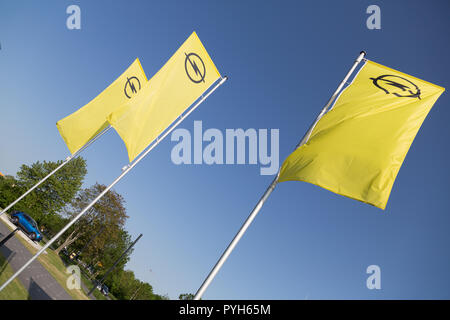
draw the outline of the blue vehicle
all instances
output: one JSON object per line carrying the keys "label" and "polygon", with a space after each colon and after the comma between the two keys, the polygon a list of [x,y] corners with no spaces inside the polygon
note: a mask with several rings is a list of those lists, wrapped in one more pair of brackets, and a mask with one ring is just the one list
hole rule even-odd
{"label": "blue vehicle", "polygon": [[42,235],[40,232],[37,224],[30,216],[23,212],[16,212],[11,215],[11,219],[12,223],[21,228],[28,236],[31,240],[38,241],[42,240]]}

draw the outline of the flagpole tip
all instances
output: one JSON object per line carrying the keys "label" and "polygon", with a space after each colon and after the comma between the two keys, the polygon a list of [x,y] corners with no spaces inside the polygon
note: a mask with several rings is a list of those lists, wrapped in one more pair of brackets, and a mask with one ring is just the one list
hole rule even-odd
{"label": "flagpole tip", "polygon": [[224,82],[228,80],[228,76],[224,76],[221,78],[220,79],[219,85],[223,84]]}
{"label": "flagpole tip", "polygon": [[362,54],[365,56],[367,54],[366,51],[365,52],[364,50],[359,53]]}

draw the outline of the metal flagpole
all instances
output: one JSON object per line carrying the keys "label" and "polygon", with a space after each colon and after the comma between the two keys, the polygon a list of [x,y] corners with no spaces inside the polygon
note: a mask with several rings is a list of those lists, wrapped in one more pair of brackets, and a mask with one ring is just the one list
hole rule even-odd
{"label": "metal flagpole", "polygon": [[[241,238],[259,212],[278,182],[280,172],[279,171],[276,177],[269,186],[248,217],[222,255],[200,287],[195,295],[194,300],[199,300],[220,269],[231,253]],[[366,53],[362,50],[349,71],[327,103],[315,120],[295,149],[296,149],[308,141],[310,135],[315,126],[320,119],[328,110],[334,100],[338,95],[347,81],[358,65],[363,59]]]}
{"label": "metal flagpole", "polygon": [[86,207],[76,216],[48,242],[29,260],[0,287],[0,292],[12,281],[55,241],[71,226],[79,219],[118,182],[132,169],[155,147],[177,126],[192,112],[203,102],[220,86],[228,79],[225,75],[218,83],[206,94],[201,96],[200,100],[186,113],[178,118],[178,120],[171,125],[162,136],[157,138],[137,159],[123,168],[123,172],[103,191]]}
{"label": "metal flagpole", "polygon": [[106,272],[103,276],[101,280],[88,292],[88,296],[92,294],[96,288],[97,285],[102,285],[104,281],[109,274],[116,266],[120,261],[129,251],[138,241],[143,235],[142,232],[138,237],[122,254],[114,263]]}
{"label": "metal flagpole", "polygon": [[76,157],[85,149],[95,141],[107,132],[111,127],[110,125],[102,131],[92,139],[76,152],[65,159],[63,163],[62,163],[56,168],[46,176],[29,189],[23,194],[13,202],[10,204],[0,212],[0,216],[4,214],[8,210],[12,207],[27,195],[35,189],[44,182],[51,176],[61,169],[64,166],[69,162]]}
{"label": "metal flagpole", "polygon": [[361,51],[359,55],[345,77],[339,85],[338,87],[325,106],[315,120],[295,149],[296,149],[302,145],[307,142],[313,130],[317,123],[321,118],[328,110],[332,104],[335,99],[339,94],[342,89],[347,82],[349,78],[354,71],[362,60],[366,54],[366,52],[365,51]]}

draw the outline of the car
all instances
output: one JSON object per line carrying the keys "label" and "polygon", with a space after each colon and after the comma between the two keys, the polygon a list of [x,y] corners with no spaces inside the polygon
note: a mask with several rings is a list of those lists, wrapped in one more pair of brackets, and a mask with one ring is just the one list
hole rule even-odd
{"label": "car", "polygon": [[109,292],[109,288],[105,285],[103,283],[101,290],[100,289],[101,293],[105,296],[108,296]]}
{"label": "car", "polygon": [[16,212],[11,215],[11,220],[13,224],[21,228],[28,236],[31,240],[36,241],[41,241],[42,239],[42,235],[40,231],[39,230],[37,223],[27,214],[23,212]]}
{"label": "car", "polygon": [[94,274],[95,272],[95,270],[92,265],[88,265],[86,268],[86,269],[90,274]]}
{"label": "car", "polygon": [[68,253],[67,247],[64,247],[61,251],[65,256],[69,256],[69,251]]}

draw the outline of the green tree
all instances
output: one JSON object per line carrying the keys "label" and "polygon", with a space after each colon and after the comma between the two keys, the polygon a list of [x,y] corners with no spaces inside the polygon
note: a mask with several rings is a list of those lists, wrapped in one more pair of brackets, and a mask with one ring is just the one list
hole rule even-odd
{"label": "green tree", "polygon": [[140,281],[141,280],[136,279],[134,273],[129,270],[119,270],[110,275],[105,281],[105,283],[109,288],[111,293],[117,298],[123,300],[168,300],[168,297],[156,294],[153,291],[153,287],[149,283]]}
{"label": "green tree", "polygon": [[[15,205],[12,210],[24,211],[31,215],[38,223],[42,227],[48,232],[55,233],[60,230],[67,221],[61,217],[58,213],[61,209],[69,203],[80,189],[85,176],[87,172],[86,167],[86,161],[82,158],[78,157],[71,161]],[[17,174],[17,178],[10,176],[0,177],[0,206],[5,207],[16,199],[62,163],[62,161],[52,162],[43,161],[42,163],[38,161],[29,166],[23,164]]]}
{"label": "green tree", "polygon": [[[39,222],[48,214],[55,215],[72,200],[80,189],[87,171],[86,166],[86,162],[82,157],[77,157],[68,163],[13,207],[16,210],[26,211],[28,213]],[[41,162],[37,161],[29,166],[23,164],[17,174],[16,182],[13,188],[9,187],[9,192],[6,192],[6,197],[9,197],[8,204],[34,185],[61,164],[62,160],[56,162],[48,161]],[[14,199],[11,200],[9,194],[14,193]]]}
{"label": "green tree", "polygon": [[[54,252],[59,253],[65,247],[70,245],[82,237],[86,239],[96,233],[103,226],[105,230],[101,235],[92,242],[88,249],[91,255],[100,259],[100,253],[108,249],[107,244],[119,239],[120,235],[120,230],[122,230],[127,218],[124,198],[119,194],[113,190],[109,190],[103,197],[66,232],[67,236],[60,246]],[[95,185],[80,192],[64,210],[64,215],[71,219],[82,210],[103,191],[106,189],[106,186],[96,183]],[[95,254],[97,251],[97,257]]]}
{"label": "green tree", "polygon": [[[101,267],[98,267],[92,278],[99,277],[103,277],[106,272],[117,262],[112,272],[123,269],[134,249],[130,249],[125,256],[121,257],[124,252],[132,243],[131,237],[126,230],[119,229],[103,241],[101,239],[96,243],[91,244],[86,250],[87,254],[83,253],[83,260],[88,261],[93,265],[97,266],[101,263]],[[98,246],[98,243],[103,243],[102,246]],[[86,255],[90,253],[90,256]]]}
{"label": "green tree", "polygon": [[124,300],[130,300],[133,295],[138,288],[139,282],[135,278],[134,272],[130,270],[122,270],[119,272],[115,271],[114,277],[111,277],[111,281],[105,281],[106,284],[110,286],[111,293],[119,299]]}
{"label": "green tree", "polygon": [[153,300],[154,295],[153,293],[153,289],[151,285],[145,282],[140,282],[142,281],[137,280],[139,284],[137,288],[131,297],[130,300]]}
{"label": "green tree", "polygon": [[44,216],[38,221],[40,228],[44,230],[45,234],[47,234],[47,236],[51,237],[61,230],[65,225],[69,222],[68,219],[64,218],[60,215],[55,213],[56,214],[48,214]]}
{"label": "green tree", "polygon": [[5,176],[0,176],[0,207],[4,208],[14,201],[16,199],[22,194],[26,191],[21,187],[19,186],[18,181],[12,176],[9,175]]}
{"label": "green tree", "polygon": [[194,298],[194,294],[188,293],[183,293],[185,294],[180,294],[179,296],[179,300],[193,300]]}

